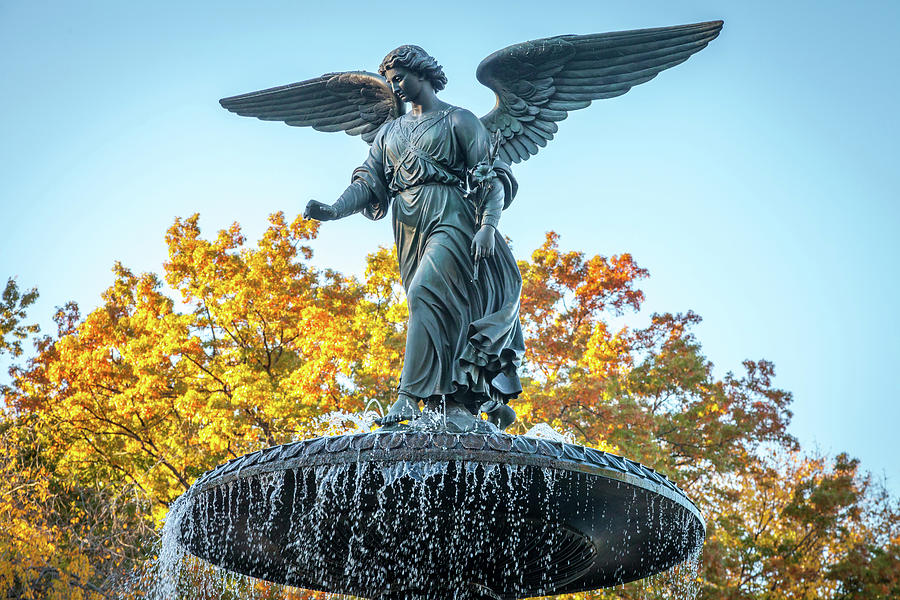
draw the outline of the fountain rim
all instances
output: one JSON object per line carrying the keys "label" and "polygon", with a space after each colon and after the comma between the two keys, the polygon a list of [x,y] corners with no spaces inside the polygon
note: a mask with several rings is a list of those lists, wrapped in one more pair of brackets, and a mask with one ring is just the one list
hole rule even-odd
{"label": "fountain rim", "polygon": [[379,431],[317,437],[262,449],[225,462],[201,475],[184,495],[190,499],[210,489],[244,478],[294,469],[343,464],[376,463],[380,464],[422,461],[435,463],[446,462],[464,462],[487,465],[510,465],[557,469],[604,477],[660,495],[688,510],[698,521],[706,537],[706,522],[697,506],[678,486],[662,473],[625,457],[576,444],[521,435],[468,433],[405,431]]}

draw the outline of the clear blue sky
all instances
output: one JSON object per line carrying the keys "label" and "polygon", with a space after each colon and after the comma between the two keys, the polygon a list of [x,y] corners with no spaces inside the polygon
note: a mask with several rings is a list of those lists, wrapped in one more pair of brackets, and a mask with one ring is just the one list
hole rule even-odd
{"label": "clear blue sky", "polygon": [[[484,115],[494,99],[474,78],[475,65],[490,52],[515,42],[564,33],[590,33],[725,19],[723,34],[702,53],[620,98],[598,102],[562,123],[556,140],[517,170],[521,194],[500,225],[521,258],[539,243],[548,228],[560,233],[562,246],[605,255],[630,251],[648,270],[646,312],[695,310],[706,319],[696,332],[719,373],[740,369],[743,358],[769,358],[777,364],[777,385],[795,392],[793,431],[806,447],[849,452],[900,491],[898,378],[900,224],[897,116],[900,2],[750,2],[697,1],[593,2],[452,2],[443,6],[324,2],[0,2],[0,216],[0,277],[16,276],[22,287],[38,286],[42,298],[31,314],[47,326],[53,308],[72,298],[89,311],[111,280],[110,268],[115,259],[138,271],[160,271],[165,258],[164,233],[175,217],[198,212],[207,233],[238,220],[252,241],[263,230],[267,214],[281,209],[292,217],[310,197],[329,202],[339,194],[367,150],[360,139],[238,117],[219,108],[217,99],[339,70],[375,69],[386,51],[402,43],[420,43],[443,64],[451,82],[441,97]],[[356,218],[323,227],[316,262],[350,273],[361,273],[365,253],[392,241],[389,223]]]}

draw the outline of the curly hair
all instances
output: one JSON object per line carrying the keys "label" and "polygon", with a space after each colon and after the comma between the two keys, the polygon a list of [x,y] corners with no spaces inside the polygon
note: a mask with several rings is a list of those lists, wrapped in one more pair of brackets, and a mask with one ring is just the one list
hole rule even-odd
{"label": "curly hair", "polygon": [[402,67],[414,72],[428,80],[435,92],[444,89],[448,80],[441,67],[434,58],[427,53],[424,49],[416,45],[403,45],[389,52],[379,66],[379,73],[384,77],[388,69]]}

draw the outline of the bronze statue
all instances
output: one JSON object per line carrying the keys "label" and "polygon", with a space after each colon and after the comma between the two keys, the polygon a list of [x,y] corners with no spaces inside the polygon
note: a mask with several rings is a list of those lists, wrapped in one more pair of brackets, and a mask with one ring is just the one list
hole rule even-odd
{"label": "bronze statue", "polygon": [[420,418],[419,401],[432,408],[442,407],[441,418],[452,431],[482,431],[489,426],[476,417],[482,409],[492,424],[505,429],[516,416],[506,403],[521,392],[518,371],[525,351],[518,312],[521,278],[514,258],[497,228],[502,210],[510,205],[518,189],[508,163],[526,160],[550,140],[569,111],[586,107],[594,100],[618,96],[688,58],[718,36],[722,21],[681,26],[601,34],[557,36],[510,46],[487,57],[478,67],[476,77],[496,93],[497,106],[480,120],[469,111],[442,102],[436,94],[448,83],[439,64],[420,47],[405,44],[389,53],[379,67],[380,75],[364,72],[330,73],[315,79],[220,100],[223,107],[238,114],[360,136],[372,146],[367,160],[353,172],[352,183],[332,206],[310,200],[303,216],[325,222],[361,212],[374,221],[391,212],[402,280],[407,293],[410,317],[404,364],[396,401],[379,424],[392,427]]}

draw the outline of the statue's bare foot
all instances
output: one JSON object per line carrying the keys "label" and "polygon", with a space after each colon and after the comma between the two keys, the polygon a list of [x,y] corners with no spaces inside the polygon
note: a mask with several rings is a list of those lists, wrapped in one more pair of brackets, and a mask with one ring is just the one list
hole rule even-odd
{"label": "statue's bare foot", "polygon": [[421,414],[421,409],[419,408],[418,401],[413,397],[401,392],[398,396],[397,401],[392,405],[387,414],[375,420],[376,424],[382,427],[399,424],[403,421],[409,421],[417,419]]}
{"label": "statue's bare foot", "polygon": [[489,422],[497,426],[501,431],[505,429],[514,422],[516,418],[516,414],[514,410],[506,404],[498,400],[491,400],[481,405],[481,411],[485,413]]}
{"label": "statue's bare foot", "polygon": [[461,403],[457,402],[451,397],[433,397],[426,401],[426,407],[421,416],[414,423],[410,423],[410,428],[419,431],[461,433],[499,433],[500,431],[497,427],[473,414]]}

